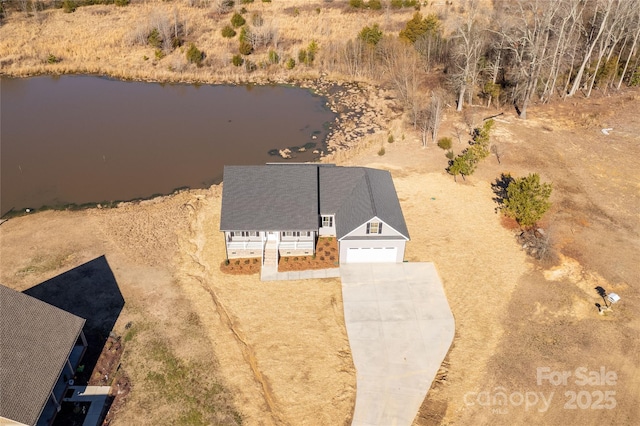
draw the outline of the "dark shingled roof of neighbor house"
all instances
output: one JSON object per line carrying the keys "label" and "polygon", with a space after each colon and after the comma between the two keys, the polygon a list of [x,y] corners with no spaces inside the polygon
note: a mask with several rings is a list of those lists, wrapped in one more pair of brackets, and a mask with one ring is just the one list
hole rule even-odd
{"label": "dark shingled roof of neighbor house", "polygon": [[29,425],[35,424],[42,412],[85,323],[83,319],[32,297],[0,285],[0,416]]}
{"label": "dark shingled roof of neighbor house", "polygon": [[239,230],[255,231],[264,230],[317,230],[319,225],[318,214],[335,214],[337,235],[339,239],[376,216],[408,239],[409,234],[391,175],[388,171],[359,167],[344,167],[329,165],[306,164],[302,165],[271,164],[264,166],[227,166],[224,171],[221,222],[220,229],[224,231]]}
{"label": "dark shingled roof of neighbor house", "polygon": [[317,166],[303,165],[272,164],[264,166],[224,166],[223,189],[220,229],[224,231],[244,230],[251,231],[314,230],[318,229],[318,199]]}

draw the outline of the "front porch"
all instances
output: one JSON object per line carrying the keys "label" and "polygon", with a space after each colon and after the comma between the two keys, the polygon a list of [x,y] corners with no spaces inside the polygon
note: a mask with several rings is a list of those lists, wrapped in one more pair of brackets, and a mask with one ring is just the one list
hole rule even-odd
{"label": "front porch", "polygon": [[82,330],[77,341],[71,351],[46,404],[36,425],[50,425],[59,411],[61,406],[62,401],[69,386],[73,384],[73,380],[76,371],[87,348],[87,341]]}
{"label": "front porch", "polygon": [[262,256],[264,243],[263,241],[227,241],[227,253],[229,259],[252,258],[259,258]]}
{"label": "front porch", "polygon": [[283,256],[300,256],[313,255],[316,241],[316,231],[270,231],[266,232],[260,231],[231,231],[225,233],[226,246],[227,250],[227,259],[262,258],[262,264],[269,263],[277,264],[278,259]]}

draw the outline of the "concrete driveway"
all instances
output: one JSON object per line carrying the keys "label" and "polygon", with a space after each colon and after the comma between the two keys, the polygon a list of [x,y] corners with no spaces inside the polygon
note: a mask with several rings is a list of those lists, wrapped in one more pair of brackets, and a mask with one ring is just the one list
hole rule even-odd
{"label": "concrete driveway", "polygon": [[401,264],[349,264],[340,266],[346,327],[357,375],[357,391],[353,425],[411,425],[453,340],[454,332],[454,320],[444,293],[440,279],[433,263],[405,263]]}

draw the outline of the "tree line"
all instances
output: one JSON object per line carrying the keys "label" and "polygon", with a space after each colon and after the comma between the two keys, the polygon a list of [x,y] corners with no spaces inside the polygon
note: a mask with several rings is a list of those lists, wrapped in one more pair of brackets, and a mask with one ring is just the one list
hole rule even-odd
{"label": "tree line", "polygon": [[[356,79],[365,79],[388,84],[394,89],[412,125],[422,133],[423,144],[437,140],[438,118],[445,104],[451,102],[460,112],[465,104],[514,105],[520,116],[526,119],[529,103],[581,95],[589,97],[595,89],[603,91],[620,89],[624,85],[640,85],[640,0],[494,0],[494,8],[482,7],[478,0],[459,1],[457,10],[452,6],[435,13],[421,14],[421,2],[370,1],[344,5],[346,13],[367,13],[371,23],[349,38],[298,41],[309,44],[292,53],[282,49],[298,45],[280,32],[275,20],[266,21],[258,11],[250,13],[242,6],[252,1],[212,0],[189,0],[193,7],[208,7],[218,20],[225,14],[220,29],[223,38],[234,38],[239,30],[237,49],[228,65],[245,65],[246,71],[282,69],[289,73],[297,64]],[[158,28],[158,60],[188,37],[195,40],[197,28],[188,32],[186,22],[170,24],[171,17],[164,17],[165,25],[150,23],[149,27]],[[74,11],[75,5],[101,3],[127,4],[129,0],[56,0],[46,3],[39,0],[11,0],[1,3],[34,15],[45,3]],[[403,6],[419,9],[401,30],[385,30],[385,16]],[[145,29],[136,32],[132,39],[137,44],[150,44],[151,33]],[[205,66],[213,61],[194,49],[188,61]],[[319,14],[321,7],[316,7],[313,13]],[[301,12],[295,7],[294,17]]]}
{"label": "tree line", "polygon": [[589,98],[595,88],[605,91],[619,89],[624,85],[640,85],[640,73],[638,47],[640,40],[640,0],[496,0],[492,11],[481,8],[477,0],[467,0],[454,20],[454,30],[445,33],[442,16],[417,12],[398,34],[383,33],[378,23],[367,26],[353,39],[334,42],[324,48],[322,64],[326,68],[344,73],[354,78],[382,78],[394,87],[411,120],[416,127],[430,127],[423,117],[428,115],[420,107],[431,104],[432,95],[422,84],[428,76],[436,77],[460,112],[465,104],[484,102],[488,105],[513,104],[521,118],[526,118],[530,102],[546,103],[555,98],[567,98],[579,94]]}

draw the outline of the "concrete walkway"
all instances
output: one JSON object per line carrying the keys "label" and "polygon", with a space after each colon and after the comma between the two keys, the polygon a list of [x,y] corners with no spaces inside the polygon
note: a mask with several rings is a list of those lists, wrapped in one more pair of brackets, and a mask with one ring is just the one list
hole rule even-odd
{"label": "concrete walkway", "polygon": [[278,272],[276,267],[269,267],[263,266],[261,269],[261,281],[297,280],[302,279],[329,278],[333,278],[340,277],[340,268],[321,269],[300,271]]}
{"label": "concrete walkway", "polygon": [[444,293],[440,279],[433,263],[405,263],[401,264],[350,264],[340,266],[346,327],[357,373],[357,389],[355,410],[352,425],[374,426],[411,425],[453,340],[454,334],[454,320]]}
{"label": "concrete walkway", "polygon": [[109,386],[70,386],[69,388],[75,390],[71,397],[62,399],[65,401],[76,402],[90,402],[89,410],[88,410],[82,426],[97,426],[101,419],[102,412],[103,412],[110,388]]}

